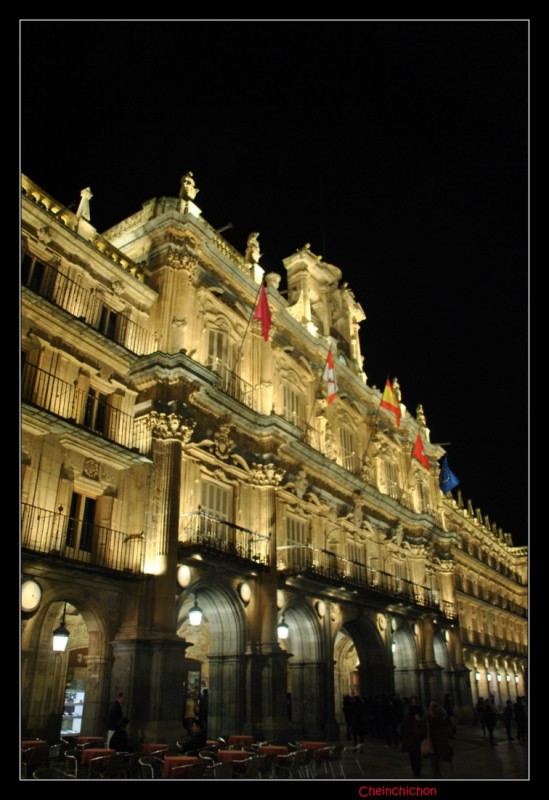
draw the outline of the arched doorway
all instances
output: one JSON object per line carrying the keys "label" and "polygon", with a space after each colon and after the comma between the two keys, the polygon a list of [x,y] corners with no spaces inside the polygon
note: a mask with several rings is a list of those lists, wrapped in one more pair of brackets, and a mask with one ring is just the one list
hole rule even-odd
{"label": "arched doorway", "polygon": [[387,657],[386,646],[379,633],[369,618],[364,617],[346,621],[336,635],[334,645],[335,696],[336,718],[340,725],[344,725],[343,708],[343,699],[346,694],[358,694],[370,705],[376,697],[390,693],[392,689],[392,671]]}
{"label": "arched doorway", "polygon": [[287,682],[288,699],[291,709],[291,726],[297,736],[324,737],[325,724],[333,714],[333,709],[329,708],[329,698],[327,688],[326,660],[323,656],[319,624],[308,605],[283,608],[284,617],[289,629],[288,638],[280,645],[291,655],[288,661]]}
{"label": "arched doorway", "polygon": [[[249,716],[249,702],[246,691],[246,621],[242,606],[232,588],[219,583],[214,586],[201,582],[195,584],[180,596],[177,612],[177,634],[192,644],[186,654],[191,666],[187,673],[187,685],[182,687],[182,711],[185,691],[208,690],[208,736],[227,736],[241,731]],[[195,597],[203,613],[200,626],[190,625],[189,610],[195,601]]]}
{"label": "arched doorway", "polygon": [[394,691],[402,697],[422,696],[419,680],[417,647],[414,636],[409,628],[404,625],[393,632],[391,647],[394,667]]}
{"label": "arched doorway", "polygon": [[[104,734],[107,699],[107,685],[108,639],[105,626],[99,611],[84,599],[70,594],[67,599],[45,602],[43,609],[25,624],[22,637],[22,732],[43,737],[50,741],[58,741],[60,734],[68,736]],[[69,635],[65,652],[53,652],[51,635],[63,619]]]}

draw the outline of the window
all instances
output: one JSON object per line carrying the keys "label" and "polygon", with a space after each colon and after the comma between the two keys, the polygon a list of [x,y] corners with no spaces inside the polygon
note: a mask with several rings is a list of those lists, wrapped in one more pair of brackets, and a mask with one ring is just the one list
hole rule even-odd
{"label": "window", "polygon": [[340,451],[341,465],[346,469],[352,472],[356,472],[358,467],[358,459],[355,450],[355,443],[353,434],[347,427],[341,427],[340,432]]}
{"label": "window", "polygon": [[203,520],[205,530],[220,542],[227,543],[229,530],[227,525],[221,524],[230,520],[230,510],[231,493],[230,489],[215,483],[208,481],[203,481],[201,488],[201,499],[200,508],[208,517]]}
{"label": "window", "polygon": [[86,552],[91,552],[93,541],[94,527],[96,508],[96,500],[73,491],[71,499],[69,517],[66,531],[65,542],[66,547]]}
{"label": "window", "polygon": [[283,417],[295,425],[299,425],[301,420],[300,405],[300,395],[290,386],[286,384],[283,387]]}
{"label": "window", "polygon": [[306,548],[308,524],[304,519],[289,515],[287,518],[287,541],[288,549],[281,552],[284,554],[282,560],[288,563],[289,566],[297,568],[306,564],[310,553]]}
{"label": "window", "polygon": [[100,434],[105,434],[106,430],[108,417],[107,413],[108,403],[108,396],[98,392],[94,389],[90,387],[87,394],[84,412],[83,426]]}
{"label": "window", "polygon": [[389,496],[394,498],[398,498],[399,489],[398,482],[398,474],[396,464],[393,462],[388,460],[385,464],[386,475],[387,481],[387,487]]}
{"label": "window", "polygon": [[218,374],[222,374],[230,365],[228,364],[229,348],[228,336],[224,331],[216,330],[208,330],[208,343],[207,366]]}

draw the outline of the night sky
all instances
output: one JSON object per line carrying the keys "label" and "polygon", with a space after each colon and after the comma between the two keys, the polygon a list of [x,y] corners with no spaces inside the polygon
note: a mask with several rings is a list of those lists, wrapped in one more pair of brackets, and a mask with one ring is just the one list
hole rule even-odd
{"label": "night sky", "polygon": [[200,190],[196,200],[206,220],[216,228],[233,223],[223,235],[243,254],[248,233],[259,230],[263,269],[285,273],[281,260],[308,242],[314,252],[339,267],[368,317],[360,329],[367,383],[382,388],[387,377],[398,377],[406,406],[413,414],[419,402],[424,406],[432,442],[447,442],[449,466],[461,480],[461,493],[519,544],[528,543],[529,493],[529,24],[525,21],[176,21],[22,21],[21,42],[20,169],[59,201],[76,209],[82,187],[92,187],[91,221],[100,232],[138,210],[151,197],[178,196],[180,177],[190,169]]}

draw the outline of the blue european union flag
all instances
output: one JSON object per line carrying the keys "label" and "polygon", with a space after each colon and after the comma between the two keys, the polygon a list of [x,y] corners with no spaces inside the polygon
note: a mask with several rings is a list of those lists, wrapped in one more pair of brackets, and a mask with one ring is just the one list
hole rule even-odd
{"label": "blue european union flag", "polygon": [[439,484],[441,491],[445,494],[449,492],[457,486],[460,482],[454,473],[450,469],[447,463],[447,456],[444,456],[441,466]]}

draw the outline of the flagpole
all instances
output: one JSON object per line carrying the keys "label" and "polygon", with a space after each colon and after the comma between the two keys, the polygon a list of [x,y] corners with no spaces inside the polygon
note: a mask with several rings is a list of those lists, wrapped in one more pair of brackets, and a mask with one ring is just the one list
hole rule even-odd
{"label": "flagpole", "polygon": [[[371,443],[374,439],[377,429],[380,417],[381,405],[383,398],[383,393],[381,393],[381,397],[377,409],[375,416],[374,423],[369,436],[367,442],[364,453],[364,460],[366,460]],[[387,374],[386,383],[389,379],[389,376]]]}
{"label": "flagpole", "polygon": [[234,363],[232,373],[236,374],[238,364],[246,337],[248,333],[251,323],[253,319],[263,284],[262,280],[256,298],[255,302],[252,307],[252,311],[250,316],[238,351],[236,355]]}

